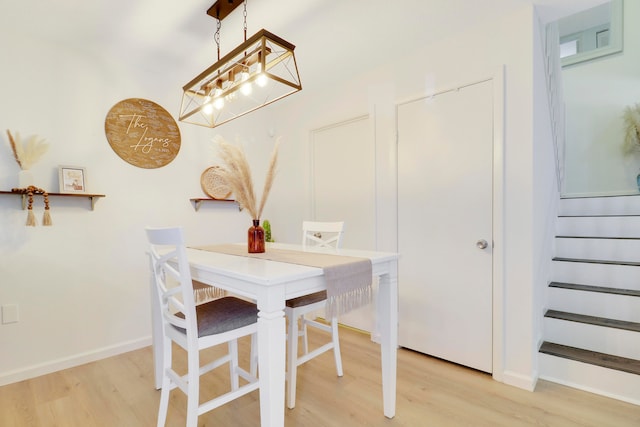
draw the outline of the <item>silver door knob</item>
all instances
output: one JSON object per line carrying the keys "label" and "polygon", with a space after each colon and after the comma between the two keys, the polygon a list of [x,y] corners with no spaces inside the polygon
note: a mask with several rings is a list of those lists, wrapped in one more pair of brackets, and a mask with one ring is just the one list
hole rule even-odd
{"label": "silver door knob", "polygon": [[487,248],[488,244],[486,240],[482,239],[477,241],[476,245],[479,249],[483,249]]}

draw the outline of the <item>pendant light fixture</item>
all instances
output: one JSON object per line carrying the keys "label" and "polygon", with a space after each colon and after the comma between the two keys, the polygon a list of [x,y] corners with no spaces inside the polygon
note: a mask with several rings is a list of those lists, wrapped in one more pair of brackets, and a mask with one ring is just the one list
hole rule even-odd
{"label": "pendant light fixture", "polygon": [[[197,76],[184,86],[179,120],[185,122],[213,128],[285,97],[302,89],[294,54],[294,45],[263,29],[247,39],[246,9],[247,0],[217,0],[206,13],[217,20],[217,29],[214,37],[217,45],[218,61]],[[244,42],[220,59],[220,35],[221,21],[241,3],[244,3]]]}

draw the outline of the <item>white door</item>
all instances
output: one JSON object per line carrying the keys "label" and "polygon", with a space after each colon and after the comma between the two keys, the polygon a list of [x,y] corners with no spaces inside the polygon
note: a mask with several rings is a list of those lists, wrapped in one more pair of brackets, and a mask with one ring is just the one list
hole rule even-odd
{"label": "white door", "polygon": [[[371,135],[370,122],[368,115],[311,131],[312,188],[313,220],[322,221],[345,221],[345,232],[343,240],[343,247],[375,250],[375,145]],[[339,319],[340,323],[371,332],[374,325],[374,317],[372,305],[348,313]]]}
{"label": "white door", "polygon": [[487,372],[492,372],[492,233],[493,119],[492,82],[486,81],[398,106],[398,249],[400,254],[399,267],[399,342],[401,346]]}

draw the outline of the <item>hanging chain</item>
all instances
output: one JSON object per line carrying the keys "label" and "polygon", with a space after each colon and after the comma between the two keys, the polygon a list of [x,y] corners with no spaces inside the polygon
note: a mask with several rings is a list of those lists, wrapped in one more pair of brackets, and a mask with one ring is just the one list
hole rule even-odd
{"label": "hanging chain", "polygon": [[243,14],[244,20],[244,41],[248,40],[247,39],[247,0],[244,0],[244,10]]}
{"label": "hanging chain", "polygon": [[[220,59],[220,41],[221,19],[218,18],[220,17],[216,17],[217,26],[216,27],[216,31],[214,35],[214,40],[217,46],[217,56],[218,62]],[[248,40],[247,39],[247,0],[244,0],[244,8],[243,15],[244,23],[243,27],[244,33],[244,41]]]}
{"label": "hanging chain", "polygon": [[214,39],[216,43],[217,47],[217,56],[218,62],[220,59],[220,38],[221,20],[217,18],[217,22],[216,31],[214,35]]}

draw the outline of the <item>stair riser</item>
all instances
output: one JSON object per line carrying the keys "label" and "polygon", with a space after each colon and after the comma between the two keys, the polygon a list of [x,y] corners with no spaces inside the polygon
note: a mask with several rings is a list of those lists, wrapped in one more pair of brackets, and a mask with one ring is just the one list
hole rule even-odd
{"label": "stair riser", "polygon": [[557,220],[556,230],[556,235],[561,236],[607,237],[640,237],[640,217],[632,216],[634,217],[559,217]]}
{"label": "stair riser", "polygon": [[539,354],[539,378],[594,393],[635,404],[640,406],[640,376],[632,374],[608,369],[546,354]]}
{"label": "stair riser", "polygon": [[640,239],[635,240],[623,239],[597,239],[575,238],[555,238],[556,250],[556,256],[560,257],[600,260],[640,262]]}
{"label": "stair riser", "polygon": [[586,292],[567,289],[549,287],[548,290],[548,301],[550,301],[548,309],[599,317],[640,323],[640,297],[610,294],[595,292]]}
{"label": "stair riser", "polygon": [[544,320],[545,341],[563,344],[569,346],[602,353],[634,359],[640,359],[640,333],[637,332],[580,323],[545,317]]}
{"label": "stair riser", "polygon": [[[613,197],[562,199],[559,205],[559,216],[556,226],[556,236],[587,237],[582,239],[555,238],[555,257],[626,262],[640,262],[640,242],[628,238],[640,238],[640,195],[623,197]],[[640,375],[619,371],[551,355],[540,353],[538,366],[540,378],[640,405]],[[620,357],[640,360],[640,332],[626,330],[545,317],[543,321],[544,340],[550,342]],[[545,294],[549,309],[559,311],[631,322],[640,323],[640,297],[548,287]],[[610,264],[552,261],[551,276],[553,281],[640,291],[640,267]],[[589,237],[599,237],[603,239],[593,239]]]}
{"label": "stair riser", "polygon": [[587,198],[561,199],[559,207],[560,215],[633,215],[640,214],[640,196],[615,197]]}
{"label": "stair riser", "polygon": [[625,289],[640,290],[640,268],[633,266],[609,265],[585,263],[553,261],[551,269],[551,276],[555,282],[563,282]]}

